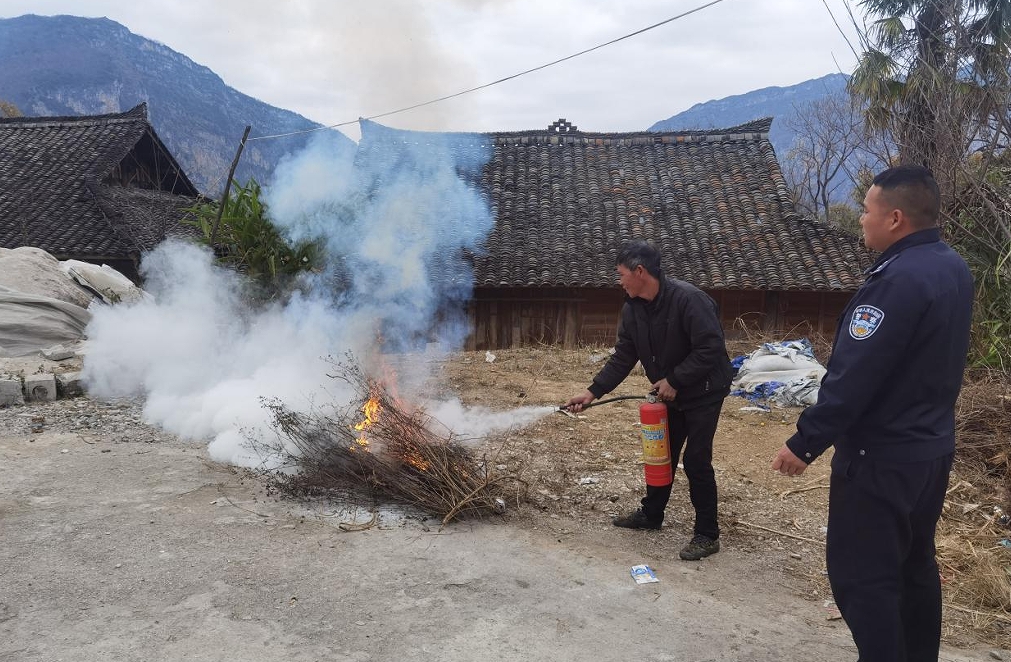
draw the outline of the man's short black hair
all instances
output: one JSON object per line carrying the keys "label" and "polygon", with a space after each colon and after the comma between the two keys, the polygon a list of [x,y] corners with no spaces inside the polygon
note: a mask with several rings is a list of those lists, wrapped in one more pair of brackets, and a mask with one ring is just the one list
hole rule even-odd
{"label": "man's short black hair", "polygon": [[631,271],[640,265],[644,267],[648,273],[658,279],[662,277],[660,252],[646,241],[636,240],[624,244],[618,254],[617,259],[617,264],[625,267]]}
{"label": "man's short black hair", "polygon": [[938,185],[931,171],[923,166],[911,165],[904,165],[886,169],[874,178],[872,185],[879,187],[888,203],[903,211],[916,229],[924,229],[937,226],[940,212],[940,194]]}

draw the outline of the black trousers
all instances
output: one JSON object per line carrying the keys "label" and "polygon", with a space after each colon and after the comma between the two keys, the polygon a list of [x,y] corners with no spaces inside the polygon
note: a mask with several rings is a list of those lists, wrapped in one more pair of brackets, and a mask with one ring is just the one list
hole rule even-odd
{"label": "black trousers", "polygon": [[935,556],[935,530],[942,508],[953,457],[949,455],[931,461],[904,463],[868,459],[862,456],[843,458],[838,455],[833,458],[830,485],[827,543],[827,568],[835,601],[851,632],[859,653],[859,662],[937,662],[941,628],[941,588]]}
{"label": "black trousers", "polygon": [[[682,411],[668,404],[668,423],[672,464],[676,467],[680,457],[689,483],[690,499],[695,511],[694,533],[716,539],[720,536],[717,518],[717,490],[712,460],[713,441],[723,403],[722,400],[714,404]],[[672,486],[647,486],[645,497],[641,500],[643,512],[650,521],[662,522],[665,508],[670,498]]]}

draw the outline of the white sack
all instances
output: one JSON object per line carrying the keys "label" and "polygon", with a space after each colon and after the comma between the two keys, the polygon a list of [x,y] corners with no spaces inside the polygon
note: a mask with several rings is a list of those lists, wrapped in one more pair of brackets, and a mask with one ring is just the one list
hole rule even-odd
{"label": "white sack", "polygon": [[70,277],[99,295],[106,304],[123,303],[134,303],[150,296],[125,276],[113,268],[104,264],[100,266],[76,260],[66,260],[61,263],[62,268]]}

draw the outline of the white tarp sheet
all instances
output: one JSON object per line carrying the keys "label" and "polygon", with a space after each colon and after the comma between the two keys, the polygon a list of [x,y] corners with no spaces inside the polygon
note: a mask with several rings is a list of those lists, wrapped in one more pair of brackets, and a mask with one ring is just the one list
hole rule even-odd
{"label": "white tarp sheet", "polygon": [[103,303],[130,303],[151,297],[118,271],[106,265],[99,266],[74,260],[60,261],[44,250],[32,247],[21,247],[14,249],[0,249],[0,357],[26,356],[60,345],[70,346],[83,339],[85,329],[91,318],[88,307]]}
{"label": "white tarp sheet", "polygon": [[95,296],[81,286],[65,273],[61,262],[44,250],[32,247],[20,247],[13,249],[0,249],[0,286],[19,292],[52,298],[67,302],[86,309]]}
{"label": "white tarp sheet", "polygon": [[26,293],[0,286],[0,356],[8,357],[25,356],[59,344],[69,344],[80,340],[92,316],[85,308],[50,297]]}
{"label": "white tarp sheet", "polygon": [[816,403],[820,383],[827,370],[814,358],[810,342],[806,339],[766,343],[745,358],[732,385],[732,394],[742,396],[754,401],[766,399],[776,404],[786,406],[807,406]]}

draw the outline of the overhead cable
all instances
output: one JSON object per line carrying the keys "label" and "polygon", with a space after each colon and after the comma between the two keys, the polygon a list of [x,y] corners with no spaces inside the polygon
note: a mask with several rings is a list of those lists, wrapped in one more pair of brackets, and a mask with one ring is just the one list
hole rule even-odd
{"label": "overhead cable", "polygon": [[[859,62],[860,56],[855,49],[844,31],[843,31],[827,1],[828,0],[822,0],[822,2],[829,14],[834,25],[849,47],[855,57]],[[846,9],[849,10],[848,4]]]}
{"label": "overhead cable", "polygon": [[725,0],[711,0],[711,1],[687,11],[654,24],[576,53],[506,77],[452,94],[401,108],[357,119],[315,128],[270,135],[251,137],[248,141],[262,140],[302,134],[354,124],[362,119],[371,120],[408,111],[454,98],[490,87],[564,62],[641,34],[703,10]]}

